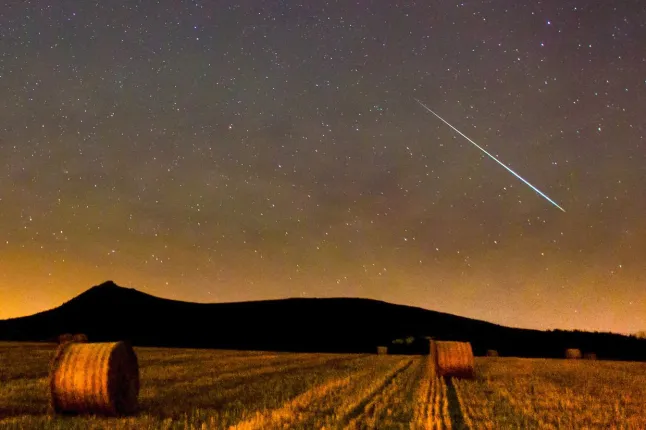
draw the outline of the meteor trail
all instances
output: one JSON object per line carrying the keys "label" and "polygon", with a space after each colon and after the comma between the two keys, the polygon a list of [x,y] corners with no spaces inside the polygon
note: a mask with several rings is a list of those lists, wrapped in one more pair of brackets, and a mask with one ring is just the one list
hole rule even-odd
{"label": "meteor trail", "polygon": [[565,212],[565,210],[545,194],[531,184],[526,180],[519,175],[488,152],[445,120],[429,108],[419,100],[415,98],[415,99],[420,105],[431,113],[475,146],[483,152],[488,156],[498,163],[515,176],[522,181],[537,193],[563,212]]}

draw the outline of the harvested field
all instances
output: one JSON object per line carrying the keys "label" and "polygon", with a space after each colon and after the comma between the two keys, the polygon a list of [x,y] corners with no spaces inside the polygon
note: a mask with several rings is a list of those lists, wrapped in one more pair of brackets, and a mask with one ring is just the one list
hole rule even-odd
{"label": "harvested field", "polygon": [[430,360],[424,356],[272,353],[241,351],[135,348],[139,363],[141,386],[138,411],[132,416],[121,417],[48,415],[49,398],[48,375],[49,364],[57,345],[0,343],[0,428],[116,428],[219,429],[338,428],[412,428],[416,429],[479,428],[612,428],[646,428],[642,399],[646,397],[646,363],[628,363],[582,360],[551,360],[500,358],[475,358],[475,379],[445,379],[438,376]]}
{"label": "harvested field", "polygon": [[624,428],[631,429],[646,428],[646,416],[643,409],[643,401],[646,397],[646,363],[612,362],[579,360],[499,358],[495,359],[476,359],[476,379],[454,381],[465,420],[472,422],[479,428]]}

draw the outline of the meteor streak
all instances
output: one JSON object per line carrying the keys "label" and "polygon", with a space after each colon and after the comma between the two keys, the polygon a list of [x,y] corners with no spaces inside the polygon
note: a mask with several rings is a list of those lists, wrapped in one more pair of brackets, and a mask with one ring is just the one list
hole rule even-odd
{"label": "meteor streak", "polygon": [[419,100],[415,99],[420,105],[439,119],[483,152],[527,185],[537,193],[563,212],[565,212],[565,210],[545,194],[531,184],[515,172],[473,141],[429,108]]}

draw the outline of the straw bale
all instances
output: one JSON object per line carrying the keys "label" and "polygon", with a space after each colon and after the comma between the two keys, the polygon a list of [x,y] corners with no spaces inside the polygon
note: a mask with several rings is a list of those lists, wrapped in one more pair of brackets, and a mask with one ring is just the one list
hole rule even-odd
{"label": "straw bale", "polygon": [[87,335],[83,334],[74,334],[72,340],[75,342],[82,343],[86,343],[88,342],[88,338]]}
{"label": "straw bale", "polygon": [[440,376],[461,378],[474,378],[474,366],[475,362],[471,344],[468,342],[446,341],[437,341],[431,340],[431,354],[436,367],[437,371]]}
{"label": "straw bale", "polygon": [[73,335],[69,333],[65,333],[58,336],[58,342],[59,344],[63,344],[69,342],[71,342],[73,339]]}
{"label": "straw bale", "polygon": [[139,391],[139,371],[137,358],[131,346],[125,342],[105,343],[83,343],[69,342],[59,346],[51,363],[50,376],[51,408],[55,413],[89,413],[109,415],[124,415],[136,411]]}
{"label": "straw bale", "polygon": [[499,355],[498,351],[497,350],[489,349],[491,350],[487,350],[486,355],[488,357],[498,357]]}
{"label": "straw bale", "polygon": [[567,359],[580,359],[582,358],[582,354],[580,349],[574,348],[569,348],[565,350],[565,355]]}
{"label": "straw bale", "polygon": [[377,346],[377,354],[380,355],[386,355],[388,354],[388,350],[387,346]]}
{"label": "straw bale", "polygon": [[584,359],[589,360],[597,360],[597,357],[596,353],[592,352],[588,352],[584,354]]}

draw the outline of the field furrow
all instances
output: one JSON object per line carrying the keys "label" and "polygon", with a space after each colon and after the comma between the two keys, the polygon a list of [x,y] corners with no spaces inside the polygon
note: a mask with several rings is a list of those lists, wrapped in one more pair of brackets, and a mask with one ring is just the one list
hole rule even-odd
{"label": "field furrow", "polygon": [[316,386],[282,405],[280,408],[256,412],[253,417],[245,419],[230,428],[240,430],[293,427],[298,424],[302,425],[305,422],[314,420],[318,414],[333,410],[332,401],[341,394],[340,391],[350,386],[352,381],[356,381],[374,376],[375,370],[371,367],[358,369],[345,376],[334,378]]}
{"label": "field furrow", "polygon": [[414,395],[413,416],[411,422],[411,428],[415,430],[429,429],[432,428],[429,416],[429,412],[434,389],[433,385],[436,380],[435,368],[431,360],[424,360],[422,374]]}
{"label": "field furrow", "polygon": [[361,413],[364,407],[370,403],[372,399],[388,386],[399,374],[403,372],[412,365],[413,360],[409,358],[405,358],[399,360],[392,370],[386,374],[379,377],[372,378],[369,383],[353,387],[354,389],[335,410],[333,414],[329,416],[327,420],[323,420],[323,426],[328,427],[331,425],[346,426],[350,424],[355,417]]}
{"label": "field furrow", "polygon": [[[370,359],[366,356],[350,355],[341,356],[322,354],[318,359],[294,360],[279,365],[263,366],[238,371],[219,373],[216,368],[204,370],[204,375],[190,383],[176,381],[172,385],[159,384],[142,393],[143,399],[148,399],[149,409],[171,416],[177,416],[180,410],[193,409],[216,410],[223,417],[222,425],[228,426],[249,413],[268,408],[273,408],[303,392],[316,384],[326,380],[340,372],[363,366]],[[181,402],[173,405],[176,393],[185,393]],[[173,404],[171,408],[162,406],[166,404]]]}
{"label": "field furrow", "polygon": [[[461,388],[461,382],[458,378],[452,381],[455,389],[459,409],[461,413],[464,424],[467,428],[471,429],[475,428],[473,419],[474,411],[470,409],[465,401],[465,397]],[[492,427],[482,426],[480,427],[488,429]],[[476,420],[476,422],[481,423],[481,420]]]}
{"label": "field furrow", "polygon": [[451,422],[448,411],[448,401],[446,391],[446,385],[444,380],[436,374],[435,367],[432,361],[426,359],[420,381],[415,391],[413,411],[413,415],[410,424],[410,428],[419,430],[426,429],[446,429],[451,428]]}
{"label": "field furrow", "polygon": [[232,428],[241,429],[316,428],[329,427],[338,428],[344,420],[350,420],[345,413],[338,414],[340,410],[350,413],[368,397],[374,393],[374,387],[377,383],[386,381],[409,364],[411,360],[394,357],[383,357],[378,360],[372,359],[344,376],[326,381],[297,397],[287,402],[278,409],[263,411],[238,424]]}
{"label": "field furrow", "polygon": [[438,421],[442,422],[445,429],[450,430],[452,429],[452,422],[450,410],[449,405],[449,398],[447,394],[447,387],[446,378],[439,377],[439,389],[437,390],[436,401],[440,406],[439,418],[440,419],[436,418],[436,422]]}
{"label": "field furrow", "polygon": [[347,425],[347,429],[402,428],[407,427],[412,418],[412,397],[410,397],[419,381],[425,360],[417,358],[413,363],[398,373],[379,391],[365,404],[359,414],[352,418]]}

